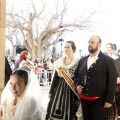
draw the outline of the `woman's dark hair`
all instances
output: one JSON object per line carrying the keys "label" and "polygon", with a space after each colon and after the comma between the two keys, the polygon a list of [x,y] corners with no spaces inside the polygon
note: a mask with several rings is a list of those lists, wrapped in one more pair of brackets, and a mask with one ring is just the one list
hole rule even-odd
{"label": "woman's dark hair", "polygon": [[27,86],[28,79],[28,75],[26,71],[22,70],[16,70],[15,72],[10,75],[12,76],[16,75],[24,79],[25,86],[26,84]]}
{"label": "woman's dark hair", "polygon": [[76,46],[74,42],[72,41],[68,41],[65,43],[70,43],[73,51],[75,52],[76,50]]}
{"label": "woman's dark hair", "polygon": [[119,48],[117,52],[120,53],[120,49]]}
{"label": "woman's dark hair", "polygon": [[117,46],[114,42],[113,44],[113,48],[115,52],[117,50]]}
{"label": "woman's dark hair", "polygon": [[106,46],[109,45],[111,46],[112,50],[114,50],[113,44],[111,43],[107,43]]}

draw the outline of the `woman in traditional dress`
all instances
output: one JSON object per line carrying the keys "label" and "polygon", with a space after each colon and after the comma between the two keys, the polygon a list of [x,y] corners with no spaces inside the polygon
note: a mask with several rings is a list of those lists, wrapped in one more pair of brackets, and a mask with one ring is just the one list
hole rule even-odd
{"label": "woman in traditional dress", "polygon": [[[119,102],[115,102],[119,100],[117,98],[119,97],[116,97],[120,95],[120,92],[118,92],[118,88],[116,86],[115,99],[113,102],[112,108],[112,112],[110,120],[117,120],[118,118],[118,111],[117,109],[118,107],[117,108],[118,104],[117,103]],[[114,45],[111,43],[107,43],[105,47],[105,53],[109,56],[113,58],[115,61],[119,56],[116,54],[115,54],[114,50],[115,52]],[[116,68],[117,70],[117,65]],[[116,66],[116,63],[115,64]]]}
{"label": "woman in traditional dress", "polygon": [[20,66],[21,68],[21,64],[26,64],[26,63],[32,66],[31,67],[35,66],[34,65],[31,61],[31,55],[29,51],[22,51],[20,54],[20,58],[16,61],[14,70],[13,71],[17,70]]}
{"label": "woman in traditional dress", "polygon": [[109,56],[113,58],[114,60],[118,58],[119,57],[115,52],[114,45],[111,43],[107,43],[105,47],[105,53]]}
{"label": "woman in traditional dress", "polygon": [[[64,48],[65,56],[64,56],[56,61],[55,66],[55,71],[52,82],[51,87],[49,92],[49,96],[50,100],[48,104],[47,112],[46,116],[46,120],[77,120],[78,116],[80,117],[80,120],[82,120],[82,114],[80,100],[71,89],[65,80],[62,76],[59,70],[61,68],[63,68],[66,73],[69,77],[73,79],[74,75],[74,70],[76,69],[79,59],[74,56],[75,50],[76,52],[76,47],[73,41],[67,41],[65,44]],[[78,111],[78,106],[79,108],[79,112],[76,111]],[[77,112],[77,115],[76,113]]]}
{"label": "woman in traditional dress", "polygon": [[10,77],[10,79],[7,84],[3,91],[1,96],[0,113],[0,120],[44,120],[45,114],[44,110],[42,106],[41,97],[41,92],[39,84],[36,76],[33,71],[32,71],[26,66],[22,66],[22,68],[20,68],[13,73],[12,74]]}

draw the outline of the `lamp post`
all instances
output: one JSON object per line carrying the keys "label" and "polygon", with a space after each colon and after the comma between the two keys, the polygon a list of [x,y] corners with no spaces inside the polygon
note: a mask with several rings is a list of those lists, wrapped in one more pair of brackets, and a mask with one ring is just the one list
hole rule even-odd
{"label": "lamp post", "polygon": [[62,44],[63,46],[62,42],[64,42],[64,39],[60,38],[62,39],[59,39],[59,42],[61,42],[60,46],[61,44],[61,57],[62,55]]}
{"label": "lamp post", "polygon": [[82,50],[80,48],[79,52],[80,54],[80,59],[82,55],[81,54]]}
{"label": "lamp post", "polygon": [[46,54],[47,46],[43,46],[44,54],[43,58],[47,57],[46,56]]}

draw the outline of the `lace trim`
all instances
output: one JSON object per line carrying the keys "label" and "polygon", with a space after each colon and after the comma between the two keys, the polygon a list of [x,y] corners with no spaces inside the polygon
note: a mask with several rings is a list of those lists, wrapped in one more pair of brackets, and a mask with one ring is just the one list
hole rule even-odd
{"label": "lace trim", "polygon": [[70,64],[66,66],[64,63],[64,61],[65,57],[62,57],[62,58],[56,61],[56,65],[55,68],[57,71],[59,76],[62,77],[62,76],[59,71],[59,68],[62,67],[65,71],[69,77],[73,77],[74,71],[76,69],[78,62],[79,59],[74,57],[73,58],[73,59]]}

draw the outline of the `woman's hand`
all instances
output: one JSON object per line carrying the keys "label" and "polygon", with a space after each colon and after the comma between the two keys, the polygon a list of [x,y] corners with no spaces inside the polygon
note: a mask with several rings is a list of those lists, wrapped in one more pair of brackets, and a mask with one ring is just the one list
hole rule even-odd
{"label": "woman's hand", "polygon": [[48,94],[49,99],[51,99],[52,95],[53,94]]}
{"label": "woman's hand", "polygon": [[105,102],[104,108],[108,108],[112,106],[113,105],[107,102]]}

